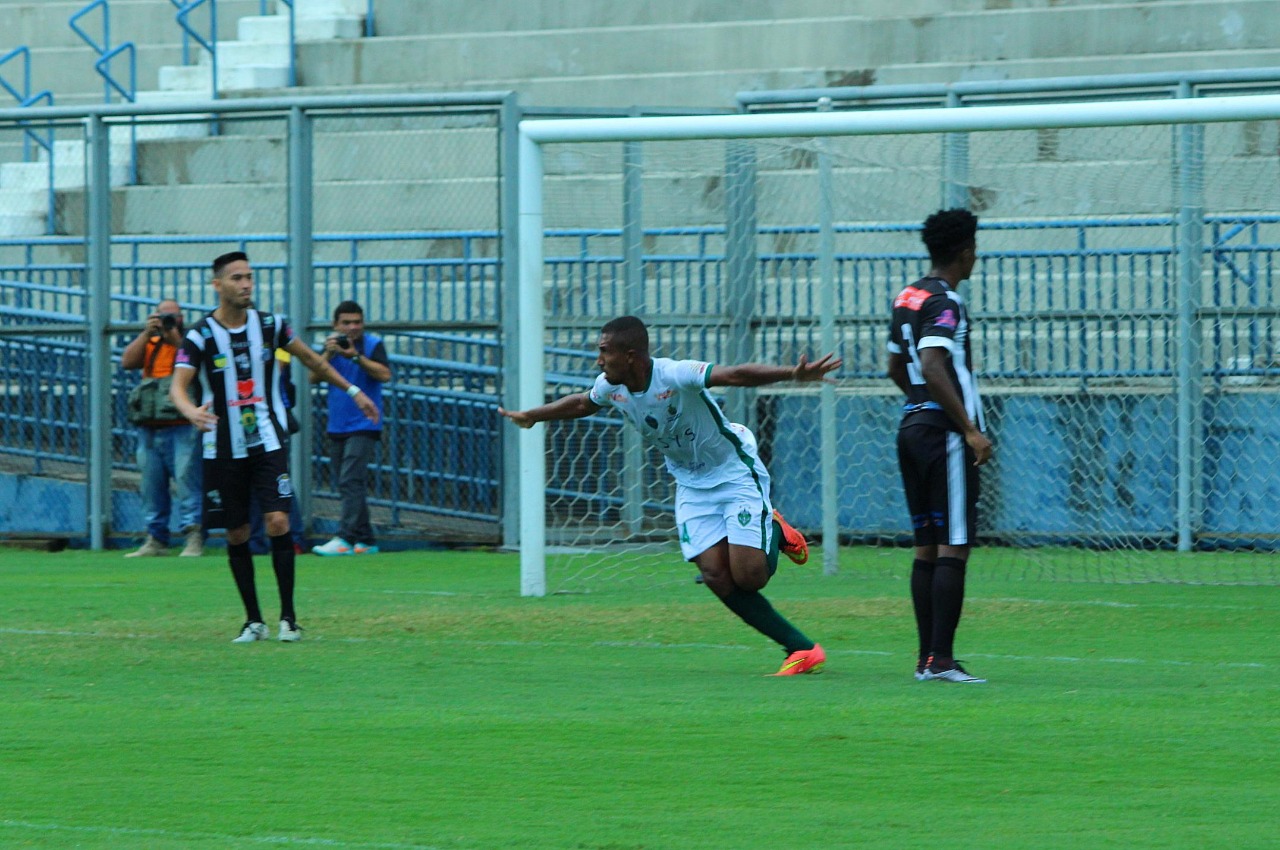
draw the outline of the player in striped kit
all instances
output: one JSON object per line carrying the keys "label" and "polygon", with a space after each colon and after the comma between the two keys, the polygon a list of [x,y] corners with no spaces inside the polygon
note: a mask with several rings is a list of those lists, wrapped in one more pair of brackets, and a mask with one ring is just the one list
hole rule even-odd
{"label": "player in striped kit", "polygon": [[915,549],[910,589],[918,632],[917,680],[980,683],[986,681],[968,673],[954,657],[953,644],[962,609],[967,561],[976,533],[979,486],[978,468],[992,457],[992,443],[984,433],[985,423],[971,356],[971,327],[967,306],[956,288],[970,277],[976,261],[977,217],[963,208],[936,212],[924,222],[922,237],[933,265],[925,277],[904,288],[894,299],[888,347],[888,375],[903,392],[905,402],[897,439],[900,470],[914,532]]}
{"label": "player in striped kit", "polygon": [[[237,250],[214,259],[212,284],[220,305],[188,330],[176,359],[170,395],[179,411],[202,432],[206,527],[226,527],[228,561],[246,612],[246,622],[233,642],[246,643],[266,639],[268,633],[257,598],[250,544],[249,498],[252,491],[262,510],[281,602],[279,640],[291,642],[302,638],[293,603],[295,554],[288,521],[293,495],[288,468],[286,406],[276,374],[276,348],[283,348],[314,373],[352,395],[358,407],[375,423],[379,413],[372,401],[297,337],[283,315],[260,312],[253,308],[253,274],[247,255]],[[187,387],[198,380],[199,404],[190,401]]]}

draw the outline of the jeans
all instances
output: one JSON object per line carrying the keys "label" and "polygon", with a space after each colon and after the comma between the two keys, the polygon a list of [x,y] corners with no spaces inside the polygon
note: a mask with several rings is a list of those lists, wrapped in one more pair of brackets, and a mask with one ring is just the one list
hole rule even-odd
{"label": "jeans", "polygon": [[368,471],[373,459],[378,440],[368,434],[356,433],[345,436],[330,434],[331,453],[331,467],[341,500],[341,516],[338,536],[350,543],[375,544],[375,540],[370,520],[367,502]]}
{"label": "jeans", "polygon": [[165,546],[169,545],[173,503],[170,492],[170,479],[176,484],[178,523],[180,529],[200,528],[203,501],[199,435],[194,427],[187,425],[157,427],[138,426],[137,463],[141,471],[140,493],[142,501],[147,533]]}

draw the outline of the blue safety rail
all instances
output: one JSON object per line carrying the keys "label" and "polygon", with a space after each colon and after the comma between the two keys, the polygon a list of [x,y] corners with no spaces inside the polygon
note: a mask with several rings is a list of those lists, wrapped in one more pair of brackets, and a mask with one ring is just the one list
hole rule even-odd
{"label": "blue safety rail", "polygon": [[[136,101],[137,85],[137,51],[134,43],[128,40],[112,47],[110,9],[108,0],[94,0],[70,17],[68,24],[76,34],[99,54],[93,66],[104,82],[104,103],[112,103],[113,90],[130,103]],[[137,183],[137,150],[136,123],[130,123],[129,163],[129,183]],[[80,21],[96,10],[101,10],[101,40],[97,39],[80,25]],[[119,79],[112,70],[114,60],[121,55],[127,56],[128,77],[124,80]]]}
{"label": "blue safety rail", "polygon": [[[218,37],[216,0],[170,0],[171,5],[177,8],[175,19],[183,34],[182,43],[182,62],[184,66],[193,63],[190,48],[191,41],[210,54],[211,70],[211,99],[218,99],[218,53],[217,49]],[[208,5],[208,25],[207,36],[192,24],[190,18],[191,14],[202,5]]]}
{"label": "blue safety rail", "polygon": [[[93,66],[104,81],[104,102],[111,103],[113,90],[129,102],[135,101],[137,89],[137,67],[136,46],[130,40],[113,46],[111,42],[110,11],[108,0],[93,0],[69,18],[68,24],[75,33],[99,54]],[[100,39],[89,33],[80,25],[80,21],[96,10],[101,10],[101,34]],[[112,70],[112,63],[120,54],[128,57],[128,76],[126,80],[119,79]]]}
{"label": "blue safety rail", "polygon": [[[286,6],[289,10],[288,17],[289,70],[289,87],[297,86],[296,67],[296,18],[293,0],[278,0],[278,2]],[[259,0],[260,14],[266,15],[269,0]]]}
{"label": "blue safety rail", "polygon": [[[42,131],[24,125],[23,134],[23,161],[32,162],[36,147],[45,150],[47,159],[47,199],[46,234],[54,233],[56,217],[55,180],[55,142],[54,130],[51,124]],[[54,96],[48,89],[33,93],[31,81],[31,55],[28,46],[19,46],[0,56],[0,69],[10,62],[18,58],[22,59],[21,81],[16,87],[0,72],[0,86],[16,100],[19,107],[25,108],[42,104],[49,106],[54,105]]]}
{"label": "blue safety rail", "polygon": [[[400,518],[426,513],[493,521],[498,511],[500,424],[493,414],[502,388],[496,232],[479,230],[404,234],[326,234],[316,236],[315,312],[309,323],[313,339],[329,326],[336,302],[350,296],[364,305],[372,327],[422,321],[469,321],[478,329],[448,333],[393,329],[384,333],[397,375],[388,390],[387,431],[376,466],[374,500]],[[968,296],[982,332],[976,342],[988,387],[1043,380],[1057,385],[1112,379],[1155,379],[1169,387],[1176,370],[1171,336],[1176,321],[1174,219],[1157,216],[1130,219],[984,222],[982,258]],[[1275,380],[1280,374],[1280,215],[1207,218],[1202,316],[1208,377],[1229,385]],[[190,315],[210,306],[207,259],[226,250],[244,249],[255,259],[260,303],[273,310],[286,303],[288,242],[284,234],[252,236],[118,237],[113,240],[112,321],[122,327],[138,328],[160,298],[176,297]],[[80,386],[87,375],[82,337],[0,337],[0,370],[11,395],[0,414],[0,451],[37,460],[83,462],[85,417],[80,396],[55,388]],[[595,371],[591,348],[599,317],[616,313],[624,302],[620,231],[552,230],[546,254],[552,344],[547,350],[547,382],[551,394],[585,388]],[[647,229],[646,280],[657,300],[656,342],[665,354],[721,360],[733,354],[724,331],[724,232],[718,228]],[[838,330],[846,380],[883,384],[885,310],[894,292],[924,269],[922,252],[876,250],[876,245],[915,237],[916,224],[839,227],[835,268]],[[59,259],[81,238],[0,239],[4,250],[26,249],[0,268],[0,320],[5,326],[83,324],[89,306],[83,266]],[[759,279],[767,282],[752,309],[758,358],[769,361],[820,348],[818,257],[809,252],[778,250],[758,255]],[[593,477],[612,474],[586,462],[617,442],[615,418],[592,417],[556,430],[553,477],[578,510],[615,510],[589,485]],[[113,457],[121,469],[132,466],[133,434],[121,407],[135,376],[114,370]],[[770,229],[770,244],[794,244],[814,228]],[[318,495],[332,495],[325,457],[315,467]],[[315,434],[324,432],[323,390],[317,391]],[[660,485],[649,483],[651,507],[665,500]],[[162,261],[177,245],[191,262]],[[117,350],[132,336],[123,332],[114,341]]]}

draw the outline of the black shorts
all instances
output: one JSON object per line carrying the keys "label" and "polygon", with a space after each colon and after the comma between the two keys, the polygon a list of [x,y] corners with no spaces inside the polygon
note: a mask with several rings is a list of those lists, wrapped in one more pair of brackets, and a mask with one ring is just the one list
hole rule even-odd
{"label": "black shorts", "polygon": [[205,459],[203,463],[205,527],[233,529],[250,524],[249,506],[251,493],[263,513],[278,512],[288,513],[291,509],[293,492],[288,470],[288,452],[282,449],[235,459]]}
{"label": "black shorts", "polygon": [[926,424],[909,424],[898,431],[898,456],[903,485],[917,546],[945,545],[966,546],[973,544],[977,533],[977,507],[979,495],[979,478],[975,455],[960,433]]}

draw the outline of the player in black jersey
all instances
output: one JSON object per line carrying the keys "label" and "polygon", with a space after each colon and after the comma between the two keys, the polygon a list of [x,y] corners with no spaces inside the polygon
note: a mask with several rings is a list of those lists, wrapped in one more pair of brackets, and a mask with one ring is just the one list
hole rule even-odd
{"label": "player in black jersey", "polygon": [[[230,568],[246,611],[246,621],[234,643],[249,643],[268,637],[257,598],[252,557],[249,550],[249,504],[251,491],[262,511],[281,601],[280,641],[295,641],[302,638],[293,603],[295,554],[288,521],[293,494],[288,472],[286,406],[276,374],[276,348],[283,348],[319,377],[347,392],[370,420],[377,423],[379,414],[373,402],[295,335],[285,316],[253,310],[253,273],[247,256],[237,250],[214,259],[212,284],[219,300],[218,308],[191,327],[176,358],[170,396],[179,411],[202,432],[207,527],[225,527]],[[188,387],[198,380],[199,404],[190,401]]]}
{"label": "player in black jersey", "polygon": [[954,658],[953,643],[963,604],[966,563],[975,537],[979,487],[978,468],[992,458],[992,443],[983,432],[985,424],[970,352],[970,323],[967,308],[956,287],[970,276],[976,261],[976,217],[963,208],[936,212],[924,222],[922,237],[933,265],[925,277],[902,290],[894,300],[889,343],[888,375],[907,397],[897,439],[900,468],[915,540],[911,590],[919,641],[916,679],[973,683],[986,681],[968,674]]}

